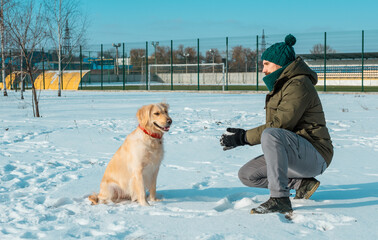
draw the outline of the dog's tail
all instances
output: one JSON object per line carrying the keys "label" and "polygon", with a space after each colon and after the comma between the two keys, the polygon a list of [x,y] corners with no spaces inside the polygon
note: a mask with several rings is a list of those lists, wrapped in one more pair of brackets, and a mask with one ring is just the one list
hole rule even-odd
{"label": "dog's tail", "polygon": [[93,194],[88,197],[88,198],[92,203],[92,205],[97,205],[99,202],[98,194],[94,193]]}

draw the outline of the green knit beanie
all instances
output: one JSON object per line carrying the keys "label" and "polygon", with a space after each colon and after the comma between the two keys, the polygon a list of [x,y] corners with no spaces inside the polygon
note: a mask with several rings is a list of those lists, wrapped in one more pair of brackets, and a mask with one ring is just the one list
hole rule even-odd
{"label": "green knit beanie", "polygon": [[295,55],[296,55],[293,47],[292,47],[296,42],[296,38],[292,35],[290,34],[285,37],[285,42],[282,42],[276,43],[271,46],[262,54],[261,59],[264,60],[274,63],[280,66],[284,66],[291,62],[295,60]]}

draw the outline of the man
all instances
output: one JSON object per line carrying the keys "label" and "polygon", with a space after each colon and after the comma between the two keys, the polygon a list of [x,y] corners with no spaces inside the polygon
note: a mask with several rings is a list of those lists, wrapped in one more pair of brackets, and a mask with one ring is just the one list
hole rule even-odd
{"label": "man", "polygon": [[291,189],[296,189],[295,199],[308,199],[316,190],[320,183],[314,177],[324,172],[331,162],[333,155],[333,147],[327,127],[321,103],[314,85],[317,83],[317,74],[309,68],[305,62],[299,57],[295,59],[295,52],[292,46],[296,43],[296,38],[289,33],[284,42],[277,43],[268,48],[262,55],[265,76],[263,80],[269,91],[266,97],[266,123],[253,129],[247,130],[236,128],[228,128],[226,133],[221,136],[220,142],[224,150],[228,150],[238,146],[261,144],[264,154],[246,163],[239,171],[239,177],[242,183],[250,187],[268,188],[270,192],[270,199],[251,211],[251,214],[261,214],[275,212],[285,213],[292,212],[292,206],[289,198]]}

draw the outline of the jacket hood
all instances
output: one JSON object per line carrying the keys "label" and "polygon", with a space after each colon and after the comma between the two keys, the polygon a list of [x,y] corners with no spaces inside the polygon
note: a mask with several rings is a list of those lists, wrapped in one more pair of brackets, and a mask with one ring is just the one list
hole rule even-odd
{"label": "jacket hood", "polygon": [[297,57],[291,64],[289,64],[279,78],[279,79],[284,78],[290,79],[299,75],[305,75],[309,77],[312,82],[313,85],[316,85],[318,81],[318,78],[316,73],[312,70],[310,68],[303,60],[301,57]]}

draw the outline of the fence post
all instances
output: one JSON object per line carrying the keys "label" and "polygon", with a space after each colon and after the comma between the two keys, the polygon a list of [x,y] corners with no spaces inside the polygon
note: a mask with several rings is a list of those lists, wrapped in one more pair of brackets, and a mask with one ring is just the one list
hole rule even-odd
{"label": "fence post", "polygon": [[145,75],[146,79],[146,90],[149,90],[148,81],[148,77],[149,73],[148,68],[148,41],[146,41],[145,61],[145,68],[146,68],[145,72],[146,76]]}
{"label": "fence post", "polygon": [[228,91],[228,37],[226,37],[226,91]]}
{"label": "fence post", "polygon": [[259,91],[259,63],[258,65],[259,61],[259,50],[258,35],[256,35],[256,91]]}
{"label": "fence post", "polygon": [[170,59],[171,61],[170,60],[171,64],[171,90],[173,90],[173,40],[171,40],[171,50]]}
{"label": "fence post", "polygon": [[123,68],[123,90],[125,90],[125,43],[122,43],[123,54],[122,56],[123,66],[122,70]]}
{"label": "fence post", "polygon": [[92,68],[91,70],[92,64],[91,56],[90,53],[92,52],[88,51],[88,55],[89,67],[88,79],[88,83],[91,84],[91,72]]}
{"label": "fence post", "polygon": [[200,50],[199,42],[200,42],[198,37],[197,42],[197,89],[199,92],[200,88],[200,54],[199,50]]}
{"label": "fence post", "polygon": [[82,62],[83,58],[82,53],[82,47],[80,44],[80,88],[82,91],[82,81],[83,83],[82,74]]}
{"label": "fence post", "polygon": [[363,93],[364,89],[364,30],[362,30],[362,60],[361,58],[362,64],[362,73],[361,71],[362,75],[361,75],[362,77],[362,85],[361,90]]}
{"label": "fence post", "polygon": [[101,90],[103,90],[103,44],[101,44],[101,61],[100,59],[101,65]]}
{"label": "fence post", "polygon": [[326,59],[327,55],[326,48],[327,33],[325,31],[324,33],[324,91],[326,91]]}

